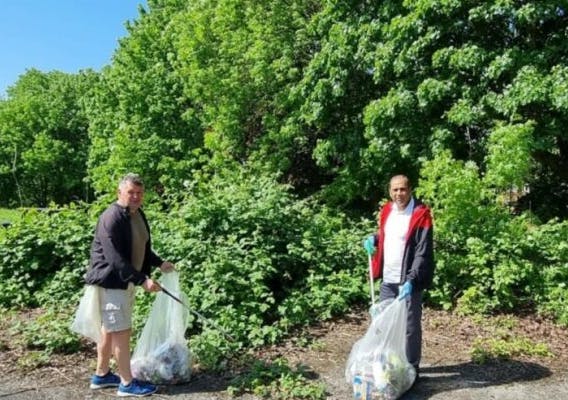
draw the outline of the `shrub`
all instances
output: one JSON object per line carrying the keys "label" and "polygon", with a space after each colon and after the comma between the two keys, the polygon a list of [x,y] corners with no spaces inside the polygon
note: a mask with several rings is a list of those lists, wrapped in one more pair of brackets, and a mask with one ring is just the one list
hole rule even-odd
{"label": "shrub", "polygon": [[555,318],[564,325],[568,323],[567,305],[568,299],[565,283],[568,277],[568,222],[551,221],[541,225],[529,214],[513,215],[500,201],[494,190],[482,178],[475,165],[454,160],[444,151],[436,159],[426,162],[418,193],[433,209],[437,268],[433,286],[429,293],[429,301],[448,309],[457,305],[458,312],[467,314],[503,311],[509,312],[524,308],[536,309]]}
{"label": "shrub", "polygon": [[[302,201],[295,198],[285,185],[277,184],[274,178],[240,171],[222,176],[215,176],[209,183],[184,196],[164,219],[152,218],[157,246],[163,254],[178,261],[183,286],[189,298],[190,306],[234,336],[237,343],[229,343],[221,338],[213,339],[222,342],[213,347],[197,338],[192,339],[201,360],[215,360],[225,354],[228,347],[255,346],[276,342],[293,327],[340,314],[365,296],[366,261],[360,243],[365,231],[361,228],[370,222],[353,223],[339,212],[335,213],[314,201]],[[202,329],[201,322],[195,322],[189,333],[196,334]],[[211,336],[213,327],[206,326],[203,335]]]}
{"label": "shrub", "polygon": [[0,279],[2,283],[0,294],[0,305],[9,306],[37,306],[44,303],[67,301],[71,303],[78,299],[81,286],[81,276],[85,271],[93,225],[85,207],[71,205],[66,207],[41,210],[32,209],[27,211],[17,220],[7,228],[0,230]]}
{"label": "shrub", "polygon": [[69,327],[71,322],[72,314],[70,310],[61,311],[56,308],[49,308],[44,310],[40,310],[29,321],[18,321],[12,328],[13,336],[18,337],[21,345],[28,349],[41,351],[43,353],[48,355],[52,353],[75,353],[81,346],[80,338],[75,334],[71,332]]}

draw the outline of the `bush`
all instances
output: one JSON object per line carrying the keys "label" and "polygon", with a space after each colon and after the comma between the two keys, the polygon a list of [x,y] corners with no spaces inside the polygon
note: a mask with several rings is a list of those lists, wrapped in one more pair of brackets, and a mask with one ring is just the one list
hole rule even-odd
{"label": "bush", "polygon": [[[222,176],[218,175],[186,194],[168,211],[163,211],[164,204],[148,204],[146,208],[149,218],[156,251],[166,259],[174,260],[182,274],[181,284],[189,298],[189,305],[205,317],[205,321],[193,318],[189,332],[193,349],[203,365],[214,367],[231,352],[246,347],[275,343],[295,327],[344,313],[354,303],[366,298],[366,262],[360,243],[363,236],[374,228],[370,221],[352,222],[345,215],[331,210],[313,200],[300,200],[291,194],[288,187],[277,183],[274,177],[237,170]],[[8,307],[51,307],[61,303],[76,306],[82,293],[83,275],[87,266],[94,225],[102,206],[98,202],[89,209],[77,206],[26,212],[22,219],[0,233],[1,278],[0,305]],[[134,319],[135,328],[141,328],[153,297],[140,293]],[[235,337],[235,342],[227,340],[218,327]]]}
{"label": "bush", "polygon": [[563,324],[568,324],[567,304],[568,298],[566,287],[568,258],[568,222],[551,221],[541,225],[529,214],[514,215],[499,202],[499,198],[481,177],[474,164],[455,161],[446,153],[442,153],[435,159],[425,163],[422,180],[418,192],[434,209],[434,226],[437,268],[434,283],[429,295],[430,301],[447,309],[457,306],[459,312],[467,314],[474,313],[510,312],[524,308],[535,309],[553,317]]}
{"label": "bush", "polygon": [[25,348],[35,350],[39,350],[45,354],[58,353],[63,353],[70,354],[79,350],[81,346],[80,338],[69,329],[72,317],[70,310],[61,311],[56,308],[47,308],[49,309],[43,310],[29,321],[19,321],[12,329],[14,336],[17,336]]}
{"label": "bush", "polygon": [[33,307],[42,304],[62,301],[71,304],[78,299],[82,283],[81,276],[85,272],[88,259],[88,251],[92,237],[93,224],[85,207],[71,205],[66,207],[41,210],[32,209],[27,211],[9,227],[0,230],[0,279],[2,283],[0,294],[0,305],[7,306]]}
{"label": "bush", "polygon": [[[175,208],[163,219],[151,217],[157,245],[163,255],[178,261],[182,282],[192,307],[236,338],[236,343],[229,343],[221,338],[216,346],[208,346],[197,338],[192,339],[200,359],[217,360],[219,355],[226,353],[228,347],[255,346],[276,342],[293,327],[340,314],[366,295],[365,282],[367,265],[360,243],[367,222],[354,223],[338,212],[334,213],[315,202],[298,200],[291,194],[286,186],[276,183],[274,178],[239,171],[222,176],[216,176],[208,183],[185,195]],[[201,322],[194,324],[190,333],[197,334],[201,328]],[[206,326],[203,335],[210,335],[215,328]]]}

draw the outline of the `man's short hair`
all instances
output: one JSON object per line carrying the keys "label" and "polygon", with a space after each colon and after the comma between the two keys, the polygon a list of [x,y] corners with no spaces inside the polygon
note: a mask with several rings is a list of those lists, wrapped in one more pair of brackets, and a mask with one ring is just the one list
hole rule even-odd
{"label": "man's short hair", "polygon": [[389,190],[393,180],[397,179],[401,179],[405,180],[408,188],[412,190],[412,186],[410,180],[406,175],[402,174],[398,174],[393,176],[392,176],[390,180],[389,181]]}
{"label": "man's short hair", "polygon": [[138,174],[132,173],[128,173],[122,177],[119,182],[119,188],[124,186],[127,183],[131,183],[137,186],[145,187],[142,179]]}

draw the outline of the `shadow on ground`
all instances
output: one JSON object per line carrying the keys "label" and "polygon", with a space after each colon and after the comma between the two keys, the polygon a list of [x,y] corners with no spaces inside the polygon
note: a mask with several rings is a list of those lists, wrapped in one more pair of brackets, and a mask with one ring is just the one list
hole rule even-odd
{"label": "shadow on ground", "polygon": [[173,395],[186,394],[211,393],[217,393],[225,391],[228,387],[233,376],[224,376],[202,373],[192,375],[189,382],[183,384],[173,385],[166,385],[160,386],[160,393],[163,394]]}
{"label": "shadow on ground", "polygon": [[495,361],[480,365],[470,362],[451,365],[421,367],[419,380],[409,392],[402,396],[400,400],[411,400],[426,399],[445,391],[453,391],[463,389],[471,389],[534,381],[546,378],[552,375],[551,370],[536,363],[511,360],[501,362]]}

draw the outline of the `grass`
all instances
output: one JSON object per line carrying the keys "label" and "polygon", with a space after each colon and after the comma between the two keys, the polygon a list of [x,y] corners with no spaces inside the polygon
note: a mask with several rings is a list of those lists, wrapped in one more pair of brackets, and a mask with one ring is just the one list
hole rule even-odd
{"label": "grass", "polygon": [[549,347],[546,343],[537,343],[527,338],[495,338],[481,339],[479,338],[474,341],[473,346],[470,352],[473,362],[479,364],[483,364],[490,360],[495,359],[507,360],[515,357],[522,356],[552,357],[553,355]]}
{"label": "grass", "polygon": [[0,222],[12,222],[16,220],[21,214],[22,213],[18,210],[14,209],[0,208]]}
{"label": "grass", "polygon": [[470,350],[470,354],[474,363],[483,364],[491,360],[508,360],[517,357],[552,357],[553,354],[550,348],[546,343],[533,341],[532,339],[519,335],[516,331],[520,321],[510,316],[497,316],[493,318],[487,318],[486,316],[476,315],[472,319],[477,325],[485,329],[490,337],[479,338],[475,339]]}

